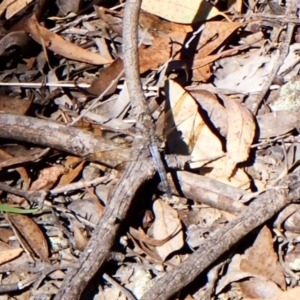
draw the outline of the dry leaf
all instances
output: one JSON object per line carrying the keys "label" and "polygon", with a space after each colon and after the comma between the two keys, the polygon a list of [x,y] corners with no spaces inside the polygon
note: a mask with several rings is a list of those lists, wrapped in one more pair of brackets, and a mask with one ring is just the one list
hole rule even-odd
{"label": "dry leaf", "polygon": [[[161,200],[156,200],[153,205],[153,209],[155,216],[155,220],[153,224],[153,237],[158,240],[161,240],[166,238],[173,234],[180,229],[182,229],[182,225],[178,216],[177,211],[167,204]],[[164,261],[169,254],[182,248],[184,244],[183,235],[183,231],[178,232],[178,233],[162,246],[156,247],[157,252]]]}
{"label": "dry leaf", "polygon": [[[242,46],[233,47],[233,48],[226,50],[223,51],[216,54],[205,56],[204,58],[198,59],[194,59],[193,67],[191,68],[195,69],[199,68],[201,69],[207,65],[222,57],[228,56],[233,54],[239,50],[241,49],[245,49],[246,46],[242,45]],[[193,80],[197,80],[194,78],[193,76]]]}
{"label": "dry leaf", "polygon": [[57,180],[60,175],[64,174],[65,170],[65,168],[61,165],[55,165],[41,170],[38,179],[33,182],[30,188],[30,191],[36,191],[42,189],[50,189]]}
{"label": "dry leaf", "polygon": [[263,139],[263,138],[267,138],[281,135],[286,133],[290,131],[299,126],[300,113],[295,111],[289,111],[285,110],[283,111],[279,111],[270,113],[266,113],[262,115],[257,115],[257,119],[259,130],[259,137]]}
{"label": "dry leaf", "polygon": [[7,217],[16,230],[20,235],[19,237],[24,240],[27,245],[29,245],[30,249],[43,261],[48,261],[49,254],[47,242],[41,230],[35,222],[26,215],[7,213]]}
{"label": "dry leaf", "polygon": [[77,177],[82,170],[84,163],[84,161],[81,161],[75,168],[71,168],[71,165],[81,160],[82,159],[74,156],[67,156],[66,159],[65,163],[65,167],[68,171],[60,177],[60,179],[58,184],[56,187],[62,186],[70,183]]}
{"label": "dry leaf", "polygon": [[170,57],[170,38],[165,35],[157,33],[152,33],[153,38],[154,38],[151,46],[146,48],[141,49],[139,54],[140,68],[140,72],[143,73],[153,68],[158,68],[161,64],[166,62]]}
{"label": "dry leaf", "polygon": [[[294,300],[298,299],[300,291],[300,287],[296,287],[286,291],[285,291],[281,293],[277,296],[270,298],[267,299],[269,300]],[[266,298],[244,298],[244,300],[263,300]]]}
{"label": "dry leaf", "polygon": [[57,0],[56,2],[60,10],[65,16],[69,13],[74,12],[72,13],[77,13],[80,6],[80,0],[71,0],[73,1],[65,0]]}
{"label": "dry leaf", "polygon": [[7,34],[0,40],[0,55],[3,55],[5,51],[9,48],[13,46],[17,46],[21,48],[24,54],[28,50],[30,43],[32,40],[24,31],[15,31]]}
{"label": "dry leaf", "polygon": [[242,291],[244,295],[249,296],[254,298],[259,297],[263,298],[264,299],[268,299],[275,296],[281,295],[282,290],[272,281],[257,276],[257,277],[250,278],[239,283],[241,290]]}
{"label": "dry leaf", "polygon": [[58,35],[50,31],[44,27],[39,24],[34,14],[27,21],[25,26],[25,30],[29,33],[34,40],[54,52],[64,57],[88,63],[95,65],[99,65],[111,63],[112,61],[108,60],[104,57],[97,53],[94,53],[85,49],[84,49],[77,45],[69,42],[65,40]]}
{"label": "dry leaf", "polygon": [[237,163],[247,160],[250,151],[250,147],[252,143],[255,133],[255,129],[256,125],[252,113],[248,109],[240,104],[236,101],[229,98],[224,98],[225,104],[227,112],[228,120],[228,130],[226,147],[227,149],[227,160],[225,170],[225,176],[229,178],[232,174],[235,168]]}
{"label": "dry leaf", "polygon": [[[14,157],[9,154],[9,156],[7,156],[5,160],[0,162],[0,169],[12,166],[26,162],[33,161],[37,160],[44,156],[49,152],[50,148],[42,149],[36,148],[31,150],[25,151],[25,154],[19,154],[21,155],[15,154],[19,156]],[[3,156],[3,151],[0,150],[1,154],[0,153],[0,157]],[[10,150],[9,148],[8,152]]]}
{"label": "dry leaf", "polygon": [[14,0],[11,4],[7,6],[6,10],[6,14],[5,15],[6,19],[9,19],[16,14],[29,5],[33,0]]}
{"label": "dry leaf", "polygon": [[85,199],[73,201],[68,205],[68,209],[74,212],[83,218],[85,218],[95,224],[97,224],[101,217],[103,212],[104,208],[100,203],[99,201],[93,198],[89,198],[91,199]]}
{"label": "dry leaf", "polygon": [[0,110],[1,112],[14,114],[25,115],[28,110],[30,106],[32,101],[24,99],[18,99],[13,97],[5,96],[0,96]]}
{"label": "dry leaf", "polygon": [[218,15],[221,15],[228,19],[229,19],[226,15],[221,12],[215,7],[208,2],[204,0],[192,0],[185,2],[180,1],[182,0],[143,0],[141,8],[146,11],[153,14],[168,20],[178,23],[191,24],[210,19]]}
{"label": "dry leaf", "polygon": [[[273,242],[272,235],[269,229],[265,225],[261,230],[256,239],[252,247],[247,250],[245,257],[241,262],[241,270],[262,276],[269,280],[274,282],[284,290],[286,289],[286,285],[284,275],[282,268],[279,263],[277,255],[274,250],[273,246]],[[245,289],[246,287],[246,282],[242,282]]]}
{"label": "dry leaf", "polygon": [[23,249],[21,248],[15,248],[17,249],[12,249],[0,252],[0,265],[5,263],[19,256],[23,251]]}
{"label": "dry leaf", "polygon": [[205,57],[209,55],[219,47],[220,47],[223,42],[236,30],[240,27],[244,25],[243,23],[229,22],[231,23],[225,22],[215,21],[217,22],[207,22],[201,36],[198,46],[199,50],[197,54],[195,55],[195,59],[200,59]]}
{"label": "dry leaf", "polygon": [[134,237],[137,240],[151,246],[162,246],[172,238],[172,236],[176,235],[176,233],[177,231],[172,234],[169,236],[161,240],[157,240],[150,237],[144,233],[141,229],[139,230],[133,229],[135,228],[130,227],[129,230],[129,232],[133,238]]}
{"label": "dry leaf", "polygon": [[[300,258],[300,244],[298,243],[297,243],[292,250],[285,254],[284,256],[284,260],[285,262],[291,270],[295,271],[299,271],[300,269],[300,264],[299,266]],[[298,205],[292,210],[296,210],[298,211],[294,214],[293,214],[292,218],[289,218],[286,220],[290,222],[288,223],[292,223],[295,219],[297,226],[298,228],[299,219],[297,223],[297,219],[296,221],[297,215],[299,218]],[[287,207],[286,208],[285,210],[290,208],[291,206],[291,205]],[[285,227],[287,227],[286,224]]]}
{"label": "dry leaf", "polygon": [[107,96],[115,92],[118,83],[116,79],[124,69],[123,65],[123,61],[121,58],[117,58],[114,62],[107,67],[106,68],[102,68],[99,72],[99,76],[93,81],[91,85],[87,90],[90,93],[94,95],[101,95],[107,88],[111,83],[114,79],[115,80],[115,84],[113,84],[111,88],[107,91],[105,95]]}
{"label": "dry leaf", "polygon": [[[194,99],[177,83],[169,80],[168,98],[172,112],[168,117],[166,121],[167,125],[166,131],[170,133],[167,140],[168,146],[171,153],[182,154],[190,154],[192,158],[192,163],[190,163],[190,168],[198,168],[210,161],[218,158],[224,156],[224,154],[220,140],[213,134],[202,118],[198,111],[198,106]],[[209,145],[209,147],[203,147],[203,145]]]}
{"label": "dry leaf", "polygon": [[4,0],[4,2],[3,0],[1,4],[0,2],[0,15],[2,15],[2,14],[9,6],[15,2],[15,0]]}
{"label": "dry leaf", "polygon": [[76,249],[80,251],[84,251],[85,248],[88,242],[88,240],[87,238],[81,231],[73,222],[72,225],[72,229],[74,233],[74,240]]}
{"label": "dry leaf", "polygon": [[139,24],[144,28],[162,32],[166,34],[172,31],[172,23],[170,22],[168,22],[150,13],[144,12],[146,11],[141,11],[139,17]]}
{"label": "dry leaf", "polygon": [[199,104],[209,117],[209,121],[212,123],[216,130],[218,130],[222,136],[226,137],[228,129],[227,130],[228,125],[227,112],[225,108],[220,103],[216,96],[212,93],[205,90],[202,90],[198,89],[200,90],[191,91],[190,93],[193,97]]}
{"label": "dry leaf", "polygon": [[[5,244],[9,242],[9,238],[14,235],[13,231],[9,228],[0,228],[0,236],[1,242],[2,240]],[[3,249],[4,248],[0,248],[2,252]],[[2,241],[1,244],[2,246]]]}
{"label": "dry leaf", "polygon": [[[17,167],[16,170],[20,175],[23,180],[24,184],[24,190],[28,190],[30,185],[31,179],[30,179],[26,170],[26,168],[22,167]],[[3,161],[1,160],[4,159],[4,162],[8,160],[14,159],[14,157],[12,155],[1,149],[0,150],[0,158],[1,162],[0,165]],[[1,170],[1,166],[0,168]]]}
{"label": "dry leaf", "polygon": [[193,74],[193,81],[202,81],[206,82],[212,75],[209,64],[221,57],[235,51],[234,49],[230,49],[223,52],[212,55],[208,55],[210,54],[223,44],[224,41],[238,28],[244,24],[232,22],[222,22],[218,21],[216,22],[207,22],[201,36],[198,47],[196,47],[200,50],[196,54],[194,58],[192,68],[194,69]]}
{"label": "dry leaf", "polygon": [[211,162],[205,165],[205,167],[212,169],[209,173],[205,172],[205,168],[202,173],[202,170],[200,170],[200,174],[206,175],[205,176],[219,181],[235,187],[242,188],[245,190],[249,188],[250,186],[250,179],[248,175],[245,171],[244,168],[237,168],[234,172],[230,178],[228,178],[224,175],[224,171],[227,163],[227,157],[223,157],[219,159]]}

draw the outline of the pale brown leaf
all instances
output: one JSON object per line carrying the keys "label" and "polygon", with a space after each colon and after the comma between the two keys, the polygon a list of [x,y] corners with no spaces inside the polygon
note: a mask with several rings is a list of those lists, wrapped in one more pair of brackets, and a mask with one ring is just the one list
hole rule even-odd
{"label": "pale brown leaf", "polygon": [[252,247],[248,249],[246,253],[246,257],[241,261],[241,270],[262,276],[274,282],[284,290],[285,290],[286,286],[285,280],[282,268],[279,263],[277,255],[275,251],[274,251],[272,235],[269,229],[265,225],[261,230],[256,239]]}
{"label": "pale brown leaf", "polygon": [[64,57],[92,64],[97,65],[107,64],[112,62],[99,54],[86,50],[75,44],[68,42],[58,35],[50,31],[44,27],[39,24],[34,14],[27,20],[25,30],[29,33],[35,41],[45,46],[52,51]]}
{"label": "pale brown leaf", "polygon": [[154,239],[150,237],[141,230],[137,230],[131,227],[129,229],[130,234],[136,239],[141,242],[143,242],[151,246],[161,246],[165,244],[167,242],[176,234],[177,230],[172,234],[165,238],[161,240]]}
{"label": "pale brown leaf", "polygon": [[[167,204],[161,200],[156,200],[153,205],[153,209],[155,216],[155,220],[153,226],[153,237],[156,239],[161,240],[166,238],[173,234],[178,228],[182,229],[182,225],[178,216],[177,211]],[[156,248],[157,252],[164,261],[167,256],[173,252],[178,250],[183,247],[184,243],[182,230],[173,237],[167,242],[163,245]]]}
{"label": "pale brown leaf", "polygon": [[14,97],[6,96],[2,96],[4,95],[0,96],[0,111],[2,112],[16,114],[25,115],[28,110],[30,106],[32,101],[31,101],[27,99],[18,99]]}
{"label": "pale brown leaf", "polygon": [[227,146],[227,161],[224,173],[226,177],[230,177],[235,169],[237,163],[247,160],[250,151],[250,147],[254,138],[255,130],[256,125],[252,113],[248,109],[240,104],[236,101],[229,98],[224,98],[227,112],[228,120],[228,130],[226,148]]}
{"label": "pale brown leaf", "polygon": [[[171,153],[182,154],[190,154],[192,158],[192,162],[189,164],[191,168],[198,168],[205,164],[210,160],[214,160],[224,155],[221,142],[213,133],[204,121],[198,111],[198,105],[188,92],[186,92],[177,82],[170,80],[168,82],[168,98],[172,112],[172,114],[167,118],[166,122],[167,124],[166,131],[170,133],[167,141],[169,149]],[[210,145],[207,147],[203,147],[203,145]]]}
{"label": "pale brown leaf", "polygon": [[71,183],[79,174],[82,170],[83,169],[84,161],[81,161],[75,168],[71,168],[72,163],[76,163],[81,160],[80,158],[72,156],[67,156],[65,164],[65,168],[67,169],[67,172],[61,176],[58,184],[57,187],[65,185]]}
{"label": "pale brown leaf", "polygon": [[[296,287],[286,291],[285,291],[281,293],[277,296],[270,298],[267,299],[269,300],[295,300],[299,298],[300,288],[300,287]],[[244,300],[263,300],[266,298],[244,298]]]}
{"label": "pale brown leaf", "polygon": [[[142,9],[148,12],[156,15],[173,22],[188,24],[197,23],[197,22],[207,20],[216,16],[221,15],[228,19],[228,17],[217,9],[217,8],[208,2],[202,0],[198,0],[183,2],[180,0],[166,0],[162,1],[158,0],[144,0],[142,3]],[[200,6],[202,8],[199,10]]]}
{"label": "pale brown leaf", "polygon": [[87,238],[81,231],[73,222],[72,225],[72,229],[74,233],[74,240],[76,249],[80,251],[84,251],[85,248],[88,242],[88,240]]}
{"label": "pale brown leaf", "polygon": [[23,249],[21,248],[15,248],[17,249],[12,249],[0,252],[0,264],[3,264],[19,256],[23,251]]}
{"label": "pale brown leaf", "polygon": [[38,179],[33,182],[30,188],[31,191],[36,191],[40,189],[45,188],[43,189],[51,188],[58,178],[61,175],[65,172],[65,168],[61,165],[55,165],[41,170]]}
{"label": "pale brown leaf", "polygon": [[279,111],[268,113],[261,115],[257,116],[257,120],[259,129],[259,138],[267,138],[281,135],[286,133],[290,131],[299,126],[300,113],[295,111],[291,111],[283,110],[284,111]]}
{"label": "pale brown leaf", "polygon": [[47,242],[44,235],[39,227],[32,219],[25,215],[19,214],[7,213],[7,217],[11,223],[16,229],[22,238],[35,254],[43,261],[48,261],[49,254]]}

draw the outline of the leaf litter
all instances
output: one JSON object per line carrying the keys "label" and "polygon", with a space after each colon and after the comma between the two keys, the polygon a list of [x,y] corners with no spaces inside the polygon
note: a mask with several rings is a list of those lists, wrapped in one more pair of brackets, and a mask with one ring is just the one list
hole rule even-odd
{"label": "leaf litter", "polygon": [[[112,267],[100,272],[93,299],[125,299],[129,292],[138,299],[166,273],[181,265],[189,256],[241,213],[254,198],[269,189],[274,189],[285,175],[299,176],[299,62],[298,24],[288,41],[279,15],[274,14],[274,7],[284,13],[286,6],[274,2],[252,1],[246,6],[242,1],[217,3],[195,0],[184,6],[181,1],[144,1],[140,17],[139,35],[140,39],[139,56],[143,88],[159,131],[166,134],[166,146],[163,154],[167,162],[175,161],[175,165],[168,168],[173,197],[166,202],[163,187],[156,179],[145,184],[116,238],[111,254],[118,250],[123,256],[122,262],[107,262]],[[127,162],[133,159],[132,141],[139,135],[133,128],[136,116],[132,116],[127,87],[123,72],[122,35],[123,5],[101,7],[78,1],[8,1],[0,3],[1,30],[0,49],[0,127],[1,205],[0,250],[3,298],[34,299],[38,294],[48,299],[57,293],[67,268],[73,265],[85,248],[101,217]],[[296,299],[299,293],[299,208],[297,204],[292,209],[286,208],[265,224],[246,236],[205,275],[182,294],[182,299]],[[252,108],[252,102],[273,75],[273,79],[256,112]],[[288,52],[275,75],[273,71],[283,47],[288,47]],[[31,277],[41,272],[45,279],[40,281]],[[17,282],[28,281],[19,291]],[[79,129],[72,136],[72,125]]]}

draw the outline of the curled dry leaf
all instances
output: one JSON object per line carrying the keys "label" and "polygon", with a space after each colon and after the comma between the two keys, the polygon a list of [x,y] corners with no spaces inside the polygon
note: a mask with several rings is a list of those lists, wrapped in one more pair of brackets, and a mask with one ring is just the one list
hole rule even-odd
{"label": "curled dry leaf", "polygon": [[43,261],[48,261],[49,254],[47,242],[41,230],[37,224],[30,218],[24,215],[18,214],[7,213],[7,217],[10,222],[15,229],[15,230],[19,235],[19,239],[27,245],[28,245],[33,252]]}
{"label": "curled dry leaf", "polygon": [[147,245],[154,246],[161,246],[163,245],[171,239],[178,231],[177,229],[173,234],[172,234],[161,240],[157,240],[152,238],[147,235],[141,230],[140,231],[130,227],[129,230],[130,234],[136,239],[147,244]]}
{"label": "curled dry leaf", "polygon": [[160,256],[153,250],[149,250],[151,249],[147,247],[142,243],[138,243],[133,236],[130,235],[132,234],[127,233],[127,235],[134,244],[136,248],[140,250],[150,257],[158,261],[158,262],[162,262],[162,260]]}
{"label": "curled dry leaf", "polygon": [[54,52],[62,56],[75,60],[97,65],[107,64],[112,62],[99,54],[86,50],[75,44],[69,42],[65,40],[58,35],[50,31],[44,27],[39,24],[37,20],[35,15],[32,15],[27,21],[25,25],[25,29],[31,36],[34,40]]}
{"label": "curled dry leaf", "polygon": [[[65,167],[67,170],[66,174],[63,174],[60,179],[58,184],[57,187],[65,185],[71,183],[79,174],[82,170],[84,163],[80,158],[73,156],[67,156],[65,164]],[[80,162],[78,161],[82,161],[74,168],[71,168],[71,165],[74,163]]]}
{"label": "curled dry leaf", "polygon": [[[243,25],[242,23],[228,22],[222,22],[219,21],[215,22],[207,22],[203,31],[200,38],[199,44],[197,47],[199,50],[194,57],[193,64],[192,68],[194,69],[193,74],[193,81],[202,81],[206,82],[212,75],[209,64],[220,57],[225,54],[223,52],[212,55],[209,55],[215,50],[238,28]],[[236,51],[230,49],[231,52]]]}
{"label": "curled dry leaf", "polygon": [[250,147],[252,143],[254,137],[256,125],[252,113],[248,109],[240,104],[236,101],[229,98],[224,98],[224,100],[227,111],[228,121],[227,148],[227,159],[226,166],[224,171],[224,175],[228,178],[232,175],[237,163],[245,161],[248,157],[250,151]]}
{"label": "curled dry leaf", "polygon": [[58,178],[61,175],[65,172],[65,168],[61,165],[55,165],[50,167],[42,170],[41,171],[37,180],[33,182],[31,186],[30,191],[36,191],[40,189],[45,188],[43,189],[51,188]]}
{"label": "curled dry leaf", "polygon": [[9,48],[16,45],[16,46],[20,47],[23,51],[24,52],[26,52],[27,49],[29,44],[30,44],[31,38],[23,31],[15,31],[7,34],[0,40],[0,55],[4,55],[2,54]]}
{"label": "curled dry leaf", "polygon": [[111,83],[111,82],[115,80],[115,84],[112,85],[110,89],[106,92],[106,96],[111,94],[115,92],[118,83],[116,79],[121,72],[123,72],[124,67],[123,66],[123,61],[121,58],[117,58],[114,62],[107,67],[106,68],[102,68],[99,72],[99,76],[93,81],[91,85],[87,90],[90,93],[94,95],[101,95],[107,88]]}
{"label": "curled dry leaf", "polygon": [[[187,92],[177,83],[171,80],[169,82],[168,98],[172,112],[166,119],[167,126],[166,131],[170,133],[167,142],[171,153],[182,154],[190,154],[192,158],[192,163],[190,163],[190,167],[194,168],[198,168],[210,161],[218,158],[224,156],[224,154],[220,140],[214,135],[201,116],[198,111],[198,105],[188,92]],[[209,147],[203,147],[203,145],[209,145]]]}
{"label": "curled dry leaf", "polygon": [[[153,209],[155,216],[155,220],[153,224],[153,237],[158,240],[161,240],[166,238],[173,234],[180,229],[182,229],[182,225],[178,215],[177,211],[167,204],[161,200],[156,200],[153,205]],[[178,250],[182,248],[184,244],[183,233],[184,232],[180,231],[173,237],[167,242],[163,245],[156,248],[157,252],[164,261],[167,256],[173,252]]]}

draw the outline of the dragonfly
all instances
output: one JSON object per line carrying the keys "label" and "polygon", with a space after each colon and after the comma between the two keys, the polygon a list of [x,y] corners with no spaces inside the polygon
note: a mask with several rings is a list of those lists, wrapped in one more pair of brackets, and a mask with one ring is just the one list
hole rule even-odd
{"label": "dragonfly", "polygon": [[[103,143],[107,144],[107,150],[91,153],[82,158],[84,160],[93,161],[97,161],[109,167],[119,169],[132,158],[132,152],[137,150],[135,149],[131,149],[131,145],[134,138],[147,138],[149,151],[153,160],[155,168],[157,171],[167,197],[170,201],[172,198],[171,188],[167,176],[165,166],[161,157],[161,152],[158,144],[160,139],[157,137],[156,130],[153,124],[152,116],[147,113],[142,113],[139,119],[140,122],[147,123],[146,127],[148,131],[145,136],[140,134],[137,128],[127,128],[127,126],[123,129],[115,128],[90,121],[88,123],[82,120],[79,126],[85,128],[102,139]],[[76,162],[77,165],[80,162]]]}
{"label": "dragonfly", "polygon": [[[143,112],[139,118],[142,123],[147,123],[145,127],[148,129],[147,133],[144,135],[139,134],[137,130],[133,128],[119,129],[94,123],[90,123],[88,130],[99,136],[100,134],[102,143],[107,144],[108,148],[107,150],[93,153],[86,155],[82,160],[97,161],[109,167],[116,168],[120,168],[122,165],[130,160],[132,156],[132,151],[136,151],[136,149],[131,149],[132,139],[128,138],[128,136],[134,138],[148,138],[148,148],[154,163],[155,168],[159,175],[167,197],[170,201],[172,199],[171,188],[167,176],[165,166],[162,160],[160,150],[158,144],[159,139],[156,134],[155,128],[151,127],[152,121],[152,116]],[[100,127],[101,131],[98,131]],[[76,162],[77,165],[80,162]]]}
{"label": "dragonfly", "polygon": [[171,189],[167,176],[166,172],[165,167],[162,161],[161,156],[159,149],[157,139],[158,141],[153,125],[152,118],[150,114],[144,113],[145,114],[141,114],[140,118],[144,125],[148,130],[149,150],[153,159],[155,166],[156,169],[160,177],[162,183],[165,189],[165,190],[168,200],[172,199]]}
{"label": "dragonfly", "polygon": [[[165,165],[162,160],[159,144],[161,139],[160,136],[168,136],[167,141],[171,153],[175,153],[188,156],[194,149],[198,136],[201,132],[204,123],[196,121],[198,117],[198,112],[195,108],[184,115],[179,123],[174,120],[177,116],[178,112],[182,111],[181,106],[177,107],[176,104],[172,109],[166,99],[164,109],[156,123],[156,129],[153,124],[152,115],[148,113],[142,113],[139,117],[137,121],[143,123],[146,130],[142,135],[138,128],[129,127],[127,123],[124,129],[111,127],[106,125],[102,125],[98,123],[89,123],[89,131],[99,135],[99,128],[101,129],[102,143],[110,143],[107,150],[89,154],[84,158],[87,160],[96,161],[113,168],[121,168],[124,164],[132,159],[133,155],[138,149],[132,149],[132,145],[133,139],[140,138],[146,138],[148,141],[148,148],[159,176],[168,200],[172,199],[171,189],[169,181],[167,177]],[[187,140],[183,140],[181,135],[183,128],[180,126],[184,124],[191,131]],[[180,97],[179,102],[185,101],[184,97]]]}

